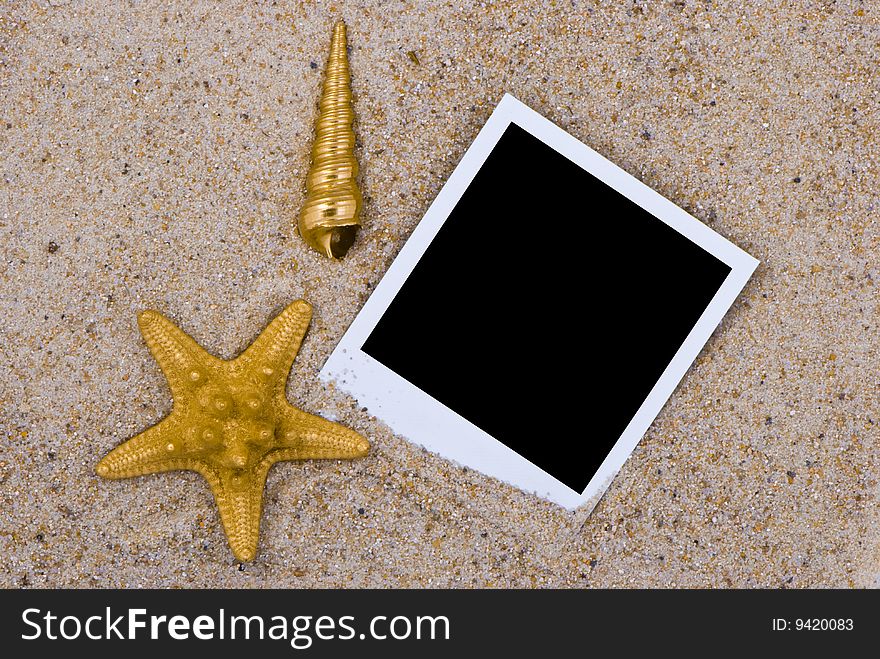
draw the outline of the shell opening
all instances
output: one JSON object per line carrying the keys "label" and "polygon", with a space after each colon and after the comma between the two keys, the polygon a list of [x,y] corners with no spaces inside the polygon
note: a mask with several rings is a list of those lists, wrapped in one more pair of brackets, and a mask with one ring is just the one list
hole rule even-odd
{"label": "shell opening", "polygon": [[345,255],[354,243],[358,228],[357,224],[335,228],[327,234],[327,247],[330,255],[334,258],[339,259],[345,256]]}

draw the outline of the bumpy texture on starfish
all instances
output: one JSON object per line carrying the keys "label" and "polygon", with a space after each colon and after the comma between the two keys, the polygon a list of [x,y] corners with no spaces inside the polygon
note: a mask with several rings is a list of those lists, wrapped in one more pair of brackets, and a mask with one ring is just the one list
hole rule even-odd
{"label": "bumpy texture on starfish", "polygon": [[144,311],[137,320],[145,340],[166,377],[174,400],[171,414],[155,426],[116,447],[95,468],[99,476],[116,479],[175,470],[188,470],[202,474],[211,486],[232,551],[239,561],[248,562],[256,556],[264,485],[269,469],[275,462],[290,460],[358,458],[368,454],[370,444],[361,435],[338,424],[304,412],[288,404],[285,391],[288,374],[310,322],[311,306],[302,299],[289,305],[240,356],[228,362],[209,355],[195,341],[157,311]]}

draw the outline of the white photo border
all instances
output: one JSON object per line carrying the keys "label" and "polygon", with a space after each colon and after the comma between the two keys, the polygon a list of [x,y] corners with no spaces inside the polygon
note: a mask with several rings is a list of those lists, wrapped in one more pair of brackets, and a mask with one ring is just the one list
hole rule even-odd
{"label": "white photo border", "polygon": [[[506,93],[323,367],[319,376],[326,381],[333,381],[397,433],[435,453],[571,509],[587,504],[595,505],[649,427],[749,279],[759,262],[734,244],[512,96]],[[511,122],[514,123],[601,180],[728,265],[730,272],[583,492],[578,493],[362,351],[361,348]]]}

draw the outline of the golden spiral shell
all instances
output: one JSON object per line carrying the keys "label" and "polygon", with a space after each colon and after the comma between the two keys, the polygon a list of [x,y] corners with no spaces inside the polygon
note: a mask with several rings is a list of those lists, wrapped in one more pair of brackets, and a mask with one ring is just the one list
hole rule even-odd
{"label": "golden spiral shell", "polygon": [[306,184],[307,189],[306,200],[299,216],[298,229],[305,241],[316,250],[332,258],[342,258],[352,245],[358,228],[362,197],[356,181],[358,165],[354,155],[355,135],[352,126],[354,115],[352,104],[345,23],[340,20],[334,28],[316,126],[316,132],[311,154],[311,163]]}

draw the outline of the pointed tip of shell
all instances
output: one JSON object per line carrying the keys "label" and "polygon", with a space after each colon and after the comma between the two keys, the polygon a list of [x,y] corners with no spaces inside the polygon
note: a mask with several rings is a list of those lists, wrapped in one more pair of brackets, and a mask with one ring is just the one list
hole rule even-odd
{"label": "pointed tip of shell", "polygon": [[341,53],[342,55],[347,57],[347,44],[346,25],[344,21],[341,19],[334,24],[331,40],[331,53]]}
{"label": "pointed tip of shell", "polygon": [[330,58],[330,66],[333,66],[333,60],[342,61],[347,66],[348,55],[347,46],[347,29],[344,21],[340,20],[334,25],[331,39]]}

